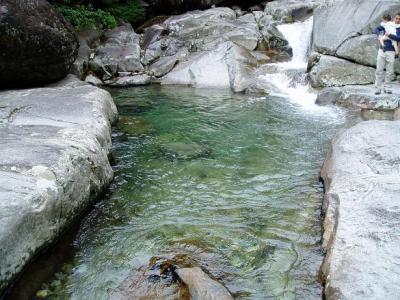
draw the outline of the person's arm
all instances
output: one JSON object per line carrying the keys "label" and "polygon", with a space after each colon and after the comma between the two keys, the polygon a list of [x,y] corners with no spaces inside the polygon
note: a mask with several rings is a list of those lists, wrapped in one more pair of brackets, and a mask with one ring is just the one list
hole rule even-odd
{"label": "person's arm", "polygon": [[381,26],[379,26],[375,29],[374,33],[379,36],[380,35],[381,35],[385,33],[385,29],[384,27],[380,25]]}
{"label": "person's arm", "polygon": [[400,42],[400,34],[395,35],[391,34],[389,34],[388,37],[393,40],[397,42]]}

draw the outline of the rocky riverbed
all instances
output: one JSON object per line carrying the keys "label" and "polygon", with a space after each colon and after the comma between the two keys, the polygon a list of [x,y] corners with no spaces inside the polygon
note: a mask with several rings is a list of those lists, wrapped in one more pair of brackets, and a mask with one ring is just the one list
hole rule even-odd
{"label": "rocky riverbed", "polygon": [[[383,14],[400,11],[399,1],[367,0],[278,0],[244,9],[238,6],[210,8],[226,1],[169,1],[174,12],[181,12],[188,8],[202,8],[177,15],[163,17],[140,33],[129,24],[121,23],[117,28],[100,32],[88,30],[75,35],[71,26],[44,0],[26,3],[7,0],[0,4],[0,31],[5,38],[1,40],[0,74],[1,88],[17,87],[22,89],[0,91],[0,258],[0,291],[4,290],[38,252],[55,240],[88,205],[112,180],[113,172],[108,159],[111,147],[111,126],[117,119],[117,110],[109,93],[94,86],[128,87],[154,84],[190,86],[194,88],[223,88],[254,97],[285,97],[302,103],[311,101],[324,106],[339,106],[360,112],[364,119],[387,119],[363,122],[337,135],[320,174],[325,185],[323,248],[328,251],[321,270],[326,299],[395,299],[400,292],[396,285],[398,279],[396,250],[400,244],[395,228],[398,222],[399,176],[399,122],[400,116],[400,85],[395,82],[392,95],[373,95],[373,86],[378,46],[373,31]],[[211,148],[173,141],[167,144],[160,144],[160,152],[171,161],[182,155],[184,161],[211,155]],[[120,124],[136,134],[149,125],[135,119]],[[308,25],[312,25],[312,38],[293,38],[294,31],[308,32]],[[156,11],[163,11],[159,1],[146,1]],[[70,75],[61,82],[45,86],[66,76],[70,71],[80,78]],[[303,65],[304,53],[309,56],[307,71]],[[300,26],[295,29],[286,26],[294,22]],[[400,75],[400,64],[397,60],[395,70]],[[206,276],[203,281],[213,284]]]}

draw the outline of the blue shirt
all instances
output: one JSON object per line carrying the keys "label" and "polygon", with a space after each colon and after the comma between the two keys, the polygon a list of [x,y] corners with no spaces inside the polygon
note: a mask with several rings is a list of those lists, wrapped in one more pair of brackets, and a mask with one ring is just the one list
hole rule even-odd
{"label": "blue shirt", "polygon": [[[396,29],[396,35],[391,34],[388,36],[391,40],[385,40],[384,42],[384,46],[380,45],[380,47],[384,52],[389,51],[395,51],[395,49],[393,45],[392,40],[396,41],[396,42],[400,42],[400,25],[399,28]],[[375,30],[375,34],[380,35],[385,34],[385,30],[383,26],[378,26]]]}

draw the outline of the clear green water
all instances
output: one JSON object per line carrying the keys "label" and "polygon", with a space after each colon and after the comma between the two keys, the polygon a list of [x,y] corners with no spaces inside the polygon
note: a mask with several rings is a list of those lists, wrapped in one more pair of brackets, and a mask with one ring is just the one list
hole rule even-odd
{"label": "clear green water", "polygon": [[[150,257],[164,253],[186,253],[201,257],[207,269],[217,277],[239,299],[321,299],[321,288],[318,282],[318,270],[323,257],[320,248],[320,212],[322,193],[318,180],[318,174],[329,141],[341,126],[345,126],[345,117],[341,112],[323,108],[310,110],[294,104],[283,98],[253,98],[223,90],[203,90],[186,88],[153,86],[112,91],[123,121],[114,133],[115,180],[110,189],[110,197],[100,202],[84,221],[75,241],[76,255],[52,281],[44,286],[52,291],[51,299],[107,299],[108,294],[134,269],[148,262]],[[196,145],[197,154],[204,154],[196,158],[176,159],[165,149],[170,143]]]}

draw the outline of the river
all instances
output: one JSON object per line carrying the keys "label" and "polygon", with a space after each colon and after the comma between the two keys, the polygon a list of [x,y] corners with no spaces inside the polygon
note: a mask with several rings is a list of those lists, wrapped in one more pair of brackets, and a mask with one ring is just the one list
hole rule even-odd
{"label": "river", "polygon": [[323,193],[318,174],[330,140],[339,129],[346,126],[348,121],[344,112],[336,108],[325,108],[314,105],[315,94],[303,80],[296,81],[287,70],[296,70],[297,74],[304,74],[312,20],[301,23],[281,26],[280,30],[285,34],[294,49],[294,59],[289,63],[278,64],[280,73],[266,75],[282,92],[260,97],[233,93],[228,90],[195,89],[187,87],[153,86],[111,90],[122,119],[113,133],[115,164],[115,178],[105,199],[99,202],[84,220],[74,240],[74,255],[44,288],[50,292],[50,299],[105,299],[132,271],[145,264],[153,255],[183,253],[197,258],[209,272],[228,288],[237,299],[321,299],[322,293],[317,274],[323,257],[320,246],[321,236],[321,206]]}

